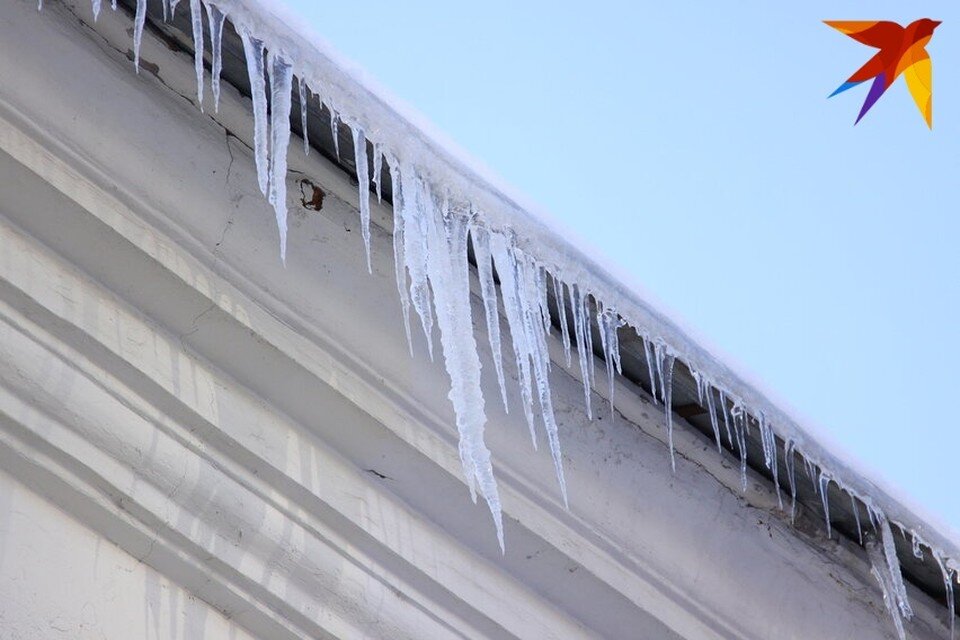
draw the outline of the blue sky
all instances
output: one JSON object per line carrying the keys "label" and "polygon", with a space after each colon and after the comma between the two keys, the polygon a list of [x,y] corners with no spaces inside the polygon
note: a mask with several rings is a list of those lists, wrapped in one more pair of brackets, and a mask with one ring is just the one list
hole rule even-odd
{"label": "blue sky", "polygon": [[[960,290],[960,221],[960,4],[943,2],[896,2],[714,3],[595,0],[588,3],[500,0],[472,3],[428,1],[342,3],[286,0],[337,48],[498,173],[643,282],[656,297],[880,476],[960,531],[960,503],[949,479],[960,451],[960,430],[957,426]],[[901,78],[856,128],[853,124],[868,86],[826,99],[873,51],[822,24],[822,19],[890,19],[904,24],[921,17],[944,20],[928,49],[934,64],[934,131],[928,131]]]}

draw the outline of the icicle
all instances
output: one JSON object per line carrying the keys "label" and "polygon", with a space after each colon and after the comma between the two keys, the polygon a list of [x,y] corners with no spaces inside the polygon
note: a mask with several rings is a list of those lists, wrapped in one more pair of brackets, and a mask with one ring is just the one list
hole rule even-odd
{"label": "icicle", "polygon": [[715,439],[718,453],[722,453],[722,445],[720,429],[713,392],[713,385],[705,376],[701,376],[698,382],[698,391],[701,407],[705,404]]}
{"label": "icicle", "polygon": [[330,110],[331,118],[330,122],[331,130],[336,157],[339,162],[340,159],[340,150],[338,128],[339,120],[339,116],[332,106],[329,106]]}
{"label": "icicle", "polygon": [[722,453],[722,446],[720,429],[719,424],[719,420],[716,409],[712,385],[707,384],[705,392],[707,403],[707,409],[709,414],[711,425],[716,441],[718,453]]}
{"label": "icicle", "polygon": [[433,315],[427,269],[428,253],[426,219],[420,212],[425,208],[426,187],[422,180],[418,178],[414,168],[401,172],[402,187],[404,194],[401,208],[397,211],[395,206],[395,217],[398,215],[404,219],[404,262],[410,277],[410,292],[413,306],[421,320],[421,324],[427,343],[429,357],[433,361]]}
{"label": "icicle", "polygon": [[535,270],[535,274],[534,279],[537,299],[539,306],[539,314],[545,334],[549,335],[551,331],[552,325],[551,315],[548,302],[547,275],[543,267],[538,266]]}
{"label": "icicle", "polygon": [[374,143],[373,148],[373,175],[372,179],[376,187],[376,193],[378,202],[382,202],[382,194],[381,175],[383,159],[383,153],[380,143]]}
{"label": "icicle", "polygon": [[270,174],[268,194],[268,201],[273,205],[280,234],[280,248],[281,260],[285,265],[287,233],[287,213],[286,192],[287,154],[290,138],[290,117],[292,106],[292,84],[293,76],[292,67],[281,56],[270,52],[268,68],[270,73],[271,92],[270,157]]}
{"label": "icicle", "polygon": [[864,544],[862,526],[861,527],[860,510],[855,495],[851,493],[850,495],[851,501],[851,505],[857,530],[859,543],[861,546]]}
{"label": "icicle", "polygon": [[658,341],[653,344],[654,357],[656,368],[660,381],[661,400],[665,409],[668,437],[668,445],[672,470],[676,472],[675,453],[673,439],[672,383],[674,356],[668,352],[665,343]]}
{"label": "icicle", "polygon": [[[170,7],[170,20],[173,21],[175,17],[177,7],[180,1],[181,0],[170,0],[169,9]],[[115,11],[117,3],[117,0],[112,0],[112,7]]]}
{"label": "icicle", "polygon": [[956,615],[952,573],[952,569],[948,567],[942,553],[934,550],[933,555],[941,571],[945,590],[945,597],[948,609],[950,624],[950,638],[953,640],[955,636],[955,631]]}
{"label": "icicle", "polygon": [[727,404],[727,398],[725,393],[722,389],[718,390],[719,394],[720,404],[723,416],[723,421],[729,444],[732,449],[734,446],[734,441],[731,429],[729,415],[729,410]]}
{"label": "icicle", "polygon": [[300,108],[302,136],[305,156],[309,156],[310,150],[308,123],[308,98],[309,94],[305,79],[300,77],[298,83],[299,104]]}
{"label": "icicle", "polygon": [[659,367],[661,370],[661,384],[663,391],[663,400],[666,417],[668,436],[668,440],[672,470],[676,473],[675,455],[673,437],[672,385],[672,380],[674,361],[674,355],[667,355]]}
{"label": "icicle", "polygon": [[43,0],[38,0],[38,8],[37,6],[38,11],[42,11],[43,7]]}
{"label": "icicle", "polygon": [[244,49],[251,90],[254,118],[254,151],[260,191],[265,197],[268,193],[269,179],[269,130],[265,81],[265,50],[263,41],[254,38],[246,28],[238,25],[238,30]]}
{"label": "icicle", "polygon": [[[170,18],[170,0],[162,0],[163,21],[165,23],[169,22]],[[94,0],[95,2],[99,2],[99,0]]]}
{"label": "icicle", "polygon": [[759,414],[758,422],[763,450],[765,464],[772,474],[779,506],[782,511],[783,503],[780,488],[776,442],[776,437],[774,432],[766,420],[765,414],[761,411]]}
{"label": "icicle", "polygon": [[518,283],[521,292],[519,299],[524,311],[525,325],[528,337],[527,342],[532,348],[530,353],[542,416],[558,481],[565,506],[569,507],[559,440],[559,431],[552,404],[552,395],[549,383],[550,358],[546,340],[547,333],[542,322],[542,311],[531,302],[538,299],[538,267],[532,258],[515,249],[517,265]]}
{"label": "icicle", "polygon": [[795,522],[797,498],[796,471],[795,466],[795,451],[796,443],[791,439],[787,439],[784,443],[784,447],[785,469],[791,496],[791,508],[790,515],[791,523]]}
{"label": "icicle", "polygon": [[491,252],[501,281],[501,290],[516,358],[525,414],[535,449],[537,444],[532,409],[531,369],[537,389],[541,412],[564,503],[567,504],[567,493],[563,471],[558,429],[554,414],[548,376],[549,368],[549,357],[538,298],[536,266],[531,259],[512,245],[504,235],[497,233],[490,233]]}
{"label": "icicle", "polygon": [[369,170],[366,148],[366,139],[363,130],[355,124],[352,129],[353,133],[353,141],[355,152],[355,160],[359,193],[359,204],[361,223],[361,232],[365,248],[368,272],[372,274],[370,238],[370,193]]}
{"label": "icicle", "polygon": [[571,289],[571,302],[573,314],[575,336],[584,391],[586,414],[592,421],[591,398],[591,381],[589,360],[592,356],[592,349],[588,343],[588,335],[585,325],[588,325],[584,309],[585,301],[578,284],[572,284]]}
{"label": "icicle", "polygon": [[516,361],[520,389],[525,418],[534,448],[537,449],[537,442],[533,412],[532,383],[532,375],[530,367],[530,355],[533,351],[526,326],[518,279],[517,266],[512,247],[509,241],[503,234],[490,232],[490,249],[501,283],[501,292],[511,337],[511,342]]}
{"label": "icicle", "polygon": [[589,294],[583,295],[583,319],[584,321],[583,326],[585,346],[589,355],[588,362],[590,369],[590,377],[592,383],[596,380],[595,359],[593,356],[593,346],[592,327],[590,309]]}
{"label": "icicle", "polygon": [[883,553],[875,540],[869,540],[866,547],[871,564],[871,572],[879,584],[882,592],[884,604],[893,621],[899,640],[907,640],[901,616],[897,610],[894,580],[883,559]]}
{"label": "icicle", "polygon": [[742,491],[746,492],[747,482],[747,460],[746,431],[748,427],[747,415],[739,402],[735,401],[731,410],[731,416],[733,424],[734,432],[739,453],[741,472],[741,485]]}
{"label": "icicle", "polygon": [[826,525],[828,539],[832,537],[832,530],[828,494],[829,485],[831,477],[821,470],[819,478],[819,484]]}
{"label": "icicle", "polygon": [[490,348],[505,412],[509,413],[507,398],[505,378],[502,362],[502,351],[496,286],[494,280],[489,232],[485,228],[471,225],[470,234],[472,238],[486,319]]}
{"label": "icicle", "polygon": [[903,617],[908,620],[914,616],[907,597],[906,589],[903,581],[892,530],[889,522],[885,515],[879,508],[873,507],[874,515],[879,529],[883,551],[892,587],[892,591],[897,605]]}
{"label": "icicle", "polygon": [[638,331],[638,336],[640,336],[643,344],[645,358],[647,365],[650,384],[651,387],[650,392],[654,406],[657,402],[657,391],[656,378],[654,372],[654,360],[649,336],[642,335]]}
{"label": "icicle", "polygon": [[488,449],[484,442],[485,413],[481,385],[481,365],[473,332],[467,257],[467,222],[464,216],[439,207],[431,191],[425,186],[421,186],[420,203],[423,226],[407,229],[415,233],[426,230],[426,268],[433,290],[444,361],[451,383],[449,398],[454,407],[460,441],[459,450],[464,473],[475,500],[474,485],[486,501],[494,520],[501,549],[504,550],[503,530],[500,499]]}
{"label": "icicle", "polygon": [[92,0],[92,10],[95,22],[97,21],[101,10],[101,0]]}
{"label": "icicle", "polygon": [[215,112],[219,113],[220,89],[220,85],[222,70],[222,39],[225,17],[224,13],[214,4],[208,2],[205,6],[208,18],[212,55],[212,90],[215,106]]}
{"label": "icicle", "polygon": [[394,223],[393,242],[396,284],[401,305],[402,319],[410,355],[413,356],[413,351],[410,321],[410,302],[407,284],[406,266],[406,259],[404,250],[405,240],[404,218],[398,212],[403,211],[406,205],[397,159],[391,159],[389,166],[391,173],[393,188]]}
{"label": "icicle", "polygon": [[665,391],[664,382],[663,359],[663,343],[659,341],[653,344],[654,359],[656,370],[660,380],[660,390],[661,400],[663,399]]}
{"label": "icicle", "polygon": [[565,285],[558,277],[553,277],[554,292],[561,329],[561,333],[566,365],[569,369],[571,365],[571,345],[566,308],[566,302]]}
{"label": "icicle", "polygon": [[134,59],[136,72],[139,73],[140,49],[141,49],[142,39],[146,17],[146,0],[137,0],[136,10],[134,22]]}
{"label": "icicle", "polygon": [[194,43],[194,57],[195,71],[197,79],[197,87],[198,105],[201,112],[203,112],[203,95],[204,91],[203,68],[203,63],[204,41],[202,15],[200,5],[200,0],[190,0],[190,6],[192,26],[192,32]]}
{"label": "icicle", "polygon": [[614,368],[616,372],[622,374],[622,370],[617,329],[624,323],[613,309],[606,307],[602,304],[598,304],[597,320],[600,331],[601,342],[603,350],[609,387],[609,400],[612,418],[614,414],[614,389],[615,385]]}

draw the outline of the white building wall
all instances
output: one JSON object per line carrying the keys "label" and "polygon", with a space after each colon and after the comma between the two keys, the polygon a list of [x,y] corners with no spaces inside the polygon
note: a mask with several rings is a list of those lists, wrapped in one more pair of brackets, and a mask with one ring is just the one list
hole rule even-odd
{"label": "white building wall", "polygon": [[105,638],[135,638],[173,640],[200,640],[204,639],[249,640],[253,638],[234,622],[172,580],[136,559],[41,497],[8,474],[0,473],[0,602],[0,637],[11,640],[101,640]]}
{"label": "white building wall", "polygon": [[[0,637],[234,637],[534,638],[869,639],[894,637],[880,597],[858,548],[789,526],[770,488],[757,477],[741,496],[738,467],[691,430],[678,429],[678,472],[671,475],[661,410],[635,389],[619,386],[615,420],[604,408],[594,423],[583,416],[581,389],[556,356],[553,381],[571,504],[564,510],[547,451],[533,452],[521,415],[503,413],[492,374],[486,378],[488,437],[504,503],[507,551],[501,556],[486,507],[472,504],[462,480],[445,373],[427,359],[422,337],[408,355],[396,295],[387,207],[374,210],[374,274],[367,275],[358,225],[355,188],[338,169],[290,145],[291,234],[286,268],[280,265],[272,212],[259,194],[249,144],[252,126],[248,103],[227,86],[218,116],[195,109],[192,62],[147,34],[139,76],[128,59],[130,20],[106,11],[93,31],[87,1],[48,2],[43,14],[25,0],[0,4],[0,470],[0,597]],[[913,591],[917,619],[911,638],[945,638],[943,609]],[[299,206],[306,179],[327,193],[320,213]]]}

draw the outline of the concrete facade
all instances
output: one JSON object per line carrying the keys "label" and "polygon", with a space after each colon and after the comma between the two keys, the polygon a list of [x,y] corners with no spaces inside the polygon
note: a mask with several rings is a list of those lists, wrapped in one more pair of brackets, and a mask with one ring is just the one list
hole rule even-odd
{"label": "concrete facade", "polygon": [[[501,555],[486,506],[471,503],[460,470],[446,375],[416,336],[414,358],[407,351],[395,286],[388,206],[374,207],[373,275],[366,272],[354,184],[334,166],[291,145],[288,185],[292,218],[286,269],[279,262],[273,214],[257,190],[249,102],[227,85],[217,115],[196,109],[192,61],[147,32],[138,76],[129,60],[130,16],[104,11],[94,28],[88,1],[49,2],[41,14],[33,1],[7,0],[0,15],[0,638],[428,638],[871,639],[896,637],[861,549],[779,513],[773,487],[757,476],[741,494],[739,468],[695,431],[677,426],[677,474],[671,474],[662,409],[637,389],[618,384],[617,415],[610,416],[598,384],[595,421],[584,417],[581,386],[554,343],[553,384],[570,496],[569,510],[562,505],[548,452],[532,450],[522,415],[503,413],[489,360],[485,361],[488,435],[505,507],[506,553]],[[945,608],[913,589],[911,639],[948,637]],[[475,300],[476,327],[483,327],[481,303]],[[321,210],[311,205],[317,189],[324,194]]]}

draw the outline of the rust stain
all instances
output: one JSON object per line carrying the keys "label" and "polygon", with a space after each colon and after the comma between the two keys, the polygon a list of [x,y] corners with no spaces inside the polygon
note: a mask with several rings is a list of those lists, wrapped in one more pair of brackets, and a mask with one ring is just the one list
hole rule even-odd
{"label": "rust stain", "polygon": [[323,206],[323,202],[326,195],[324,191],[307,179],[300,180],[301,198],[301,203],[304,208],[316,211],[320,211]]}

